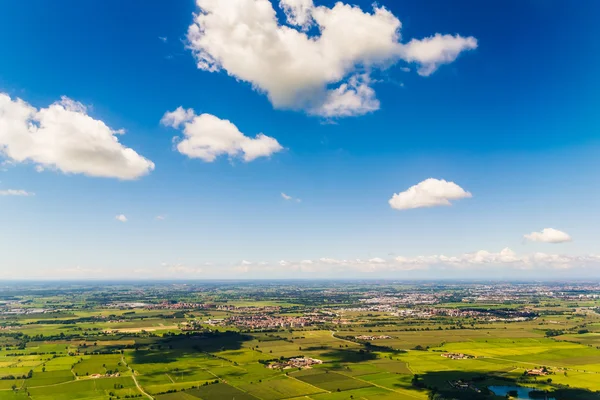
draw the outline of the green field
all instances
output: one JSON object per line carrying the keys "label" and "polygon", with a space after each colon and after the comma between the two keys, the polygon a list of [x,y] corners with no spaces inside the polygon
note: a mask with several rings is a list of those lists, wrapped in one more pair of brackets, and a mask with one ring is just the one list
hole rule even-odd
{"label": "green field", "polygon": [[[67,400],[100,400],[133,398],[167,400],[249,400],[426,399],[436,393],[439,399],[500,399],[486,391],[492,385],[522,385],[548,391],[558,400],[598,399],[600,388],[600,313],[570,302],[553,299],[530,306],[523,303],[504,304],[447,302],[435,306],[443,314],[426,317],[400,317],[391,312],[361,309],[360,299],[371,289],[360,286],[341,289],[335,306],[320,296],[320,289],[307,288],[305,293],[288,296],[289,286],[276,290],[259,286],[223,290],[216,286],[193,292],[166,287],[146,289],[157,299],[167,297],[172,301],[217,302],[210,307],[118,309],[106,306],[120,298],[147,302],[135,289],[114,289],[109,295],[100,289],[90,289],[90,293],[77,291],[66,300],[68,291],[49,296],[30,293],[16,297],[26,305],[40,307],[56,304],[70,309],[50,313],[4,316],[0,323],[11,328],[0,332],[0,399]],[[279,318],[283,321],[315,314],[319,322],[309,326],[277,326],[268,329],[209,322],[256,316],[257,321]],[[321,360],[307,369],[296,366],[268,368],[269,364],[286,362],[299,356]],[[488,317],[520,314],[536,316],[512,321]],[[547,376],[529,377],[527,370],[546,368]],[[96,306],[87,304],[92,293],[105,300]],[[456,389],[454,382],[469,382],[469,389]],[[463,359],[443,357],[446,353],[469,355]],[[410,290],[415,288],[387,287],[388,292]],[[430,310],[432,306],[414,306],[417,311]],[[462,313],[457,316],[444,316],[448,313]]]}

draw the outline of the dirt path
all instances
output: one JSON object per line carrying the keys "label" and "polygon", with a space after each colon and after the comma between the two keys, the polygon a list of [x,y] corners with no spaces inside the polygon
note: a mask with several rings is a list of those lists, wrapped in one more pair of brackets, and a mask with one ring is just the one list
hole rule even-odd
{"label": "dirt path", "polygon": [[358,343],[345,339],[340,338],[335,336],[336,333],[339,333],[336,331],[331,331],[331,335],[334,339],[350,343],[356,346]]}
{"label": "dirt path", "polygon": [[137,380],[135,374],[133,370],[127,363],[124,357],[124,354],[121,355],[121,360],[124,365],[128,368],[132,375],[131,375],[136,386],[141,393],[145,396],[151,400],[154,400],[154,397],[153,397],[149,394],[145,392]]}

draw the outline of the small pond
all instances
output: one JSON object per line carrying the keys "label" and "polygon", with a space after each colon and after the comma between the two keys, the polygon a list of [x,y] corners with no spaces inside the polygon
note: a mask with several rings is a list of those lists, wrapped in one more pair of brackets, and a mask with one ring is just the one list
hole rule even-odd
{"label": "small pond", "polygon": [[[531,388],[516,386],[489,386],[488,389],[498,396],[506,396],[509,392],[513,391],[517,391],[517,399],[532,399],[528,394],[536,389]],[[556,400],[553,398],[547,397],[546,400]]]}

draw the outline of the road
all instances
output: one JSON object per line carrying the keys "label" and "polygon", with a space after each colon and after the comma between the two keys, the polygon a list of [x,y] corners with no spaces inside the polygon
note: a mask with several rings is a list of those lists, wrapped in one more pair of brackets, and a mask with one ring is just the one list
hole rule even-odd
{"label": "road", "polygon": [[137,380],[135,374],[133,370],[127,363],[125,360],[123,353],[121,359],[121,360],[124,365],[128,368],[132,375],[133,380],[136,386],[141,393],[145,396],[151,400],[154,400],[154,397],[149,394],[145,392]]}

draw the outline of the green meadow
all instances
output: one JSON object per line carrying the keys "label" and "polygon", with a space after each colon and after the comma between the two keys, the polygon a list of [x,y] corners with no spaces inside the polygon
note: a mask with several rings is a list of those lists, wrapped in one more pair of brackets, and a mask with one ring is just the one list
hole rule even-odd
{"label": "green meadow", "polygon": [[[431,399],[501,399],[487,390],[489,386],[518,385],[548,391],[557,400],[599,399],[600,389],[600,313],[562,301],[541,302],[535,307],[520,304],[478,304],[477,309],[508,313],[525,309],[536,317],[515,321],[490,320],[470,316],[452,317],[399,317],[390,312],[359,309],[360,288],[354,298],[343,297],[339,304],[331,308],[324,299],[317,307],[316,291],[283,299],[275,296],[260,301],[260,295],[248,290],[236,297],[236,289],[225,293],[206,291],[204,302],[218,302],[210,308],[170,309],[120,309],[107,307],[105,302],[91,305],[74,295],[72,304],[59,296],[22,298],[23,303],[44,307],[51,301],[69,309],[45,314],[16,315],[0,319],[0,350],[0,399],[71,400],[155,399],[160,400],[244,400]],[[310,326],[283,327],[250,329],[233,325],[215,325],[209,320],[223,320],[233,316],[259,315],[263,318],[295,318],[322,309],[339,316]],[[309,368],[268,368],[269,364],[288,360],[297,357],[308,357],[322,361]],[[447,302],[437,306],[443,309],[470,310],[473,304]],[[527,370],[546,368],[547,376],[527,376]],[[442,357],[445,353],[467,354],[465,359]],[[458,390],[452,383],[469,382],[469,389]],[[118,295],[127,301],[140,300],[126,292]],[[178,293],[171,298],[193,296],[186,292]],[[374,340],[358,339],[364,336],[377,336]],[[194,323],[195,330],[184,329]],[[99,293],[103,299],[111,296]]]}

